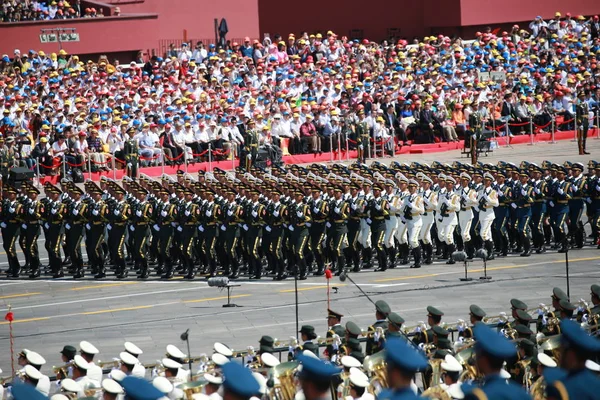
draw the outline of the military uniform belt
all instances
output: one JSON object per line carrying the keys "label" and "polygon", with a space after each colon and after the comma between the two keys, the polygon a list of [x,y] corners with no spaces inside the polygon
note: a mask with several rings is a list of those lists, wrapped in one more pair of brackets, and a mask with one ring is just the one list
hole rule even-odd
{"label": "military uniform belt", "polygon": [[375,217],[372,219],[379,220],[383,220],[386,218],[382,217]]}
{"label": "military uniform belt", "polygon": [[216,222],[210,222],[205,225],[209,226],[215,226],[216,224]]}
{"label": "military uniform belt", "polygon": [[335,220],[334,223],[338,224],[342,224],[346,222],[345,220]]}
{"label": "military uniform belt", "polygon": [[17,220],[11,220],[7,221],[10,223],[16,223],[14,224],[18,223]]}
{"label": "military uniform belt", "polygon": [[114,225],[119,226],[124,226],[127,224],[124,222],[117,222],[115,223],[114,224]]}
{"label": "military uniform belt", "polygon": [[530,204],[525,204],[518,207],[522,208],[527,208],[531,206]]}
{"label": "military uniform belt", "polygon": [[100,225],[104,223],[101,221],[96,221],[91,224],[96,225]]}
{"label": "military uniform belt", "polygon": [[314,223],[319,223],[321,224],[326,222],[326,219],[322,219],[320,220],[314,220]]}
{"label": "military uniform belt", "polygon": [[542,200],[536,200],[533,202],[537,203],[541,203],[545,202],[545,199],[540,199]]}
{"label": "military uniform belt", "polygon": [[189,223],[184,223],[184,226],[196,226],[197,224],[193,222],[187,222]]}
{"label": "military uniform belt", "polygon": [[556,202],[559,204],[568,204],[568,200],[560,200]]}
{"label": "military uniform belt", "polygon": [[472,209],[472,207],[461,207],[460,211],[467,211]]}

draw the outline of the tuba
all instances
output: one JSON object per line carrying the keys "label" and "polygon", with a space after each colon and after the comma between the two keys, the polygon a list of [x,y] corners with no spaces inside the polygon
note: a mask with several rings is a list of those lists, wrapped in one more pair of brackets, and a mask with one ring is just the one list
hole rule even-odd
{"label": "tuba", "polygon": [[540,376],[531,386],[529,390],[529,393],[533,400],[545,400],[546,398],[545,389],[546,391],[546,382],[543,376]]}
{"label": "tuba", "polygon": [[436,387],[431,387],[424,391],[421,395],[424,398],[426,398],[434,400],[452,400],[451,396],[441,387],[439,386],[434,386]]}
{"label": "tuba", "polygon": [[363,368],[371,377],[368,392],[374,395],[376,395],[380,390],[388,387],[387,374],[387,364],[385,360],[385,349],[372,355],[366,357],[363,363]]}
{"label": "tuba", "polygon": [[186,400],[193,400],[193,395],[198,393],[202,393],[203,389],[208,383],[202,376],[200,379],[178,385],[177,388],[183,390]]}
{"label": "tuba", "polygon": [[295,374],[298,368],[299,364],[297,361],[288,361],[290,362],[285,362],[273,367],[269,373],[269,380],[273,380],[273,386],[270,391],[269,398],[276,400],[293,400],[296,394],[296,389]]}
{"label": "tuba", "polygon": [[421,373],[423,384],[424,389],[428,390],[433,388],[439,387],[441,378],[442,371],[441,364],[444,360],[437,358],[435,359],[430,359],[429,362],[431,369],[431,374],[429,371]]}

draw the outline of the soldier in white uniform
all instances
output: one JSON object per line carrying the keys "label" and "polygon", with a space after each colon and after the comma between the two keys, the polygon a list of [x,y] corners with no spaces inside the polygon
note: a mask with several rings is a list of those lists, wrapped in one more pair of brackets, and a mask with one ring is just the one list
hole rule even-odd
{"label": "soldier in white uniform", "polygon": [[47,396],[49,395],[51,384],[48,376],[44,375],[41,371],[42,366],[45,365],[46,361],[39,353],[32,351],[27,351],[26,356],[26,360],[29,366],[30,366],[41,372],[40,373],[40,377],[37,384],[36,389]]}
{"label": "soldier in white uniform", "polygon": [[442,220],[440,217],[440,209],[441,205],[439,201],[447,192],[445,180],[446,178],[445,174],[440,173],[437,178],[437,183],[434,189],[436,191],[437,195],[438,202],[435,211],[434,223],[436,230],[438,244],[436,248],[436,255],[438,258],[446,259],[448,258],[446,244],[440,233],[441,229],[441,224]]}
{"label": "soldier in white uniform", "polygon": [[398,227],[398,218],[400,211],[400,199],[395,190],[394,180],[388,179],[385,182],[385,193],[383,196],[388,202],[390,208],[389,211],[389,218],[385,223],[385,227],[384,244],[389,257],[390,265],[389,263],[389,268],[394,268],[396,259],[397,250],[395,244],[395,237]]}
{"label": "soldier in white uniform", "polygon": [[447,264],[454,264],[455,262],[452,258],[452,254],[456,248],[454,242],[454,231],[458,223],[457,213],[460,209],[460,197],[455,193],[454,188],[456,182],[454,178],[450,176],[445,176],[446,192],[439,195],[438,200],[439,211],[436,218],[439,223],[438,233],[440,240],[444,242],[447,249],[448,257]]}
{"label": "soldier in white uniform", "polygon": [[116,381],[112,379],[108,378],[102,381],[102,400],[120,400],[123,396],[124,392],[122,386]]}
{"label": "soldier in white uniform", "polygon": [[408,242],[412,251],[414,262],[411,268],[421,268],[421,250],[419,240],[423,222],[422,221],[422,216],[424,209],[423,199],[417,191],[418,183],[416,180],[412,179],[408,183],[408,189],[409,195],[405,197],[402,204],[403,214],[403,219],[406,221]]}
{"label": "soldier in white uniform", "polygon": [[90,368],[90,364],[80,355],[75,355],[73,362],[73,378],[81,387],[83,391],[100,388],[100,381],[92,380],[88,375],[88,369]]}
{"label": "soldier in white uniform", "polygon": [[95,346],[89,342],[85,341],[81,341],[79,345],[81,355],[89,365],[87,371],[87,375],[93,380],[98,382],[102,381],[103,372],[101,367],[96,365],[93,360],[95,355],[99,354],[99,350]]}
{"label": "soldier in white uniform", "polygon": [[432,263],[433,249],[431,233],[433,222],[434,224],[434,212],[437,208],[438,204],[438,195],[435,191],[431,190],[431,186],[433,183],[432,179],[422,173],[419,178],[421,181],[422,188],[421,195],[423,199],[424,211],[422,218],[423,224],[421,228],[419,239],[423,247],[424,258],[424,263],[428,265]]}
{"label": "soldier in white uniform", "polygon": [[470,184],[472,177],[463,171],[460,175],[461,186],[459,190],[460,200],[460,209],[458,213],[459,227],[465,251],[468,259],[473,259],[474,253],[474,247],[471,241],[471,226],[474,216],[472,208],[477,205],[477,194],[475,190],[471,189]]}
{"label": "soldier in white uniform", "polygon": [[[404,265],[408,264],[409,254],[410,256],[410,250],[408,242],[408,227],[405,219],[403,220],[401,211],[398,220],[398,227],[396,231],[396,239],[399,244],[399,250],[400,264]],[[400,204],[403,204],[405,198],[409,196],[409,193],[407,189],[408,182],[408,178],[401,173],[396,174],[396,178],[399,182],[398,195],[400,198]]]}
{"label": "soldier in white uniform", "polygon": [[440,384],[440,387],[447,392],[451,399],[461,399],[465,397],[461,389],[461,382],[459,382],[459,378],[463,368],[462,366],[454,356],[449,354],[445,356],[444,361],[440,364],[441,368],[445,373],[444,374],[443,383]]}
{"label": "soldier in white uniform", "polygon": [[362,247],[363,268],[372,268],[372,259],[371,236],[370,227],[367,222],[368,216],[368,202],[374,198],[371,192],[372,182],[366,179],[363,184],[363,191],[359,196],[360,201],[359,203],[358,210],[361,216],[360,226],[360,230],[358,238],[358,242]]}
{"label": "soldier in white uniform", "polygon": [[498,193],[493,189],[492,185],[494,178],[490,173],[486,172],[483,177],[484,178],[483,187],[478,193],[477,201],[478,203],[479,214],[480,236],[488,255],[487,260],[494,260],[494,246],[491,229],[495,219],[494,207],[499,207]]}
{"label": "soldier in white uniform", "polygon": [[[137,346],[131,342],[124,342],[125,351],[135,357],[139,360],[139,356],[144,352]],[[144,378],[146,370],[144,366],[139,361],[134,367],[132,372],[132,376],[138,377],[140,378]]]}

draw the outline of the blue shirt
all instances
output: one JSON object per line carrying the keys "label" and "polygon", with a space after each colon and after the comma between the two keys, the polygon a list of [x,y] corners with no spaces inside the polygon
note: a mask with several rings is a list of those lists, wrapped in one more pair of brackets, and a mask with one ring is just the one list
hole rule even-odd
{"label": "blue shirt", "polygon": [[377,397],[377,400],[410,400],[419,399],[420,397],[416,395],[410,387],[398,390],[388,389],[382,390]]}
{"label": "blue shirt", "polygon": [[559,399],[566,399],[565,389],[569,399],[588,400],[598,399],[600,396],[600,378],[590,371],[586,369],[570,372],[563,380],[552,383],[547,388],[548,397],[551,397]]}
{"label": "blue shirt", "polygon": [[498,375],[487,377],[482,386],[473,388],[469,393],[465,393],[465,400],[531,400],[531,398],[527,392],[519,385],[509,380],[502,378]]}

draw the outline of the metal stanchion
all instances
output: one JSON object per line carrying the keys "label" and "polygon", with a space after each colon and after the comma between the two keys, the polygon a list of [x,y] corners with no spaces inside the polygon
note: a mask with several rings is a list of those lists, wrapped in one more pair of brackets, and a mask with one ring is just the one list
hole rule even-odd
{"label": "metal stanchion", "polygon": [[553,144],[555,144],[555,127],[556,129],[555,121],[555,117],[553,114],[551,121],[551,141],[548,143]]}
{"label": "metal stanchion", "polygon": [[92,175],[91,162],[91,158],[88,154],[88,172],[89,180],[92,180]]}
{"label": "metal stanchion", "polygon": [[348,134],[346,131],[346,161],[349,162],[349,145],[348,138]]}
{"label": "metal stanchion", "polygon": [[37,158],[36,161],[36,171],[37,177],[38,187],[41,187],[40,176],[39,158]]}
{"label": "metal stanchion", "polygon": [[578,131],[577,118],[575,117],[573,118],[574,122],[574,138],[570,141],[572,142],[576,142],[577,140],[577,129]]}
{"label": "metal stanchion", "polygon": [[337,136],[338,145],[337,146],[338,161],[341,161],[342,158],[341,153],[341,137],[339,133]]}
{"label": "metal stanchion", "polygon": [[530,141],[529,145],[534,145],[533,128],[533,122],[531,117],[529,117],[529,119]]}
{"label": "metal stanchion", "polygon": [[[367,144],[366,142],[367,150],[367,158],[371,159],[371,146],[369,142],[370,138],[369,139],[366,135],[365,137],[367,137]],[[362,150],[365,151],[365,149]]]}
{"label": "metal stanchion", "polygon": [[165,173],[165,157],[164,151],[161,150],[161,156],[160,154],[161,162],[161,167],[162,175],[166,174]]}
{"label": "metal stanchion", "polygon": [[374,151],[373,158],[376,159],[377,159],[377,141],[375,137],[373,140],[373,145]]}
{"label": "metal stanchion", "polygon": [[333,139],[331,135],[329,136],[330,152],[330,162],[332,163],[334,159],[333,148]]}
{"label": "metal stanchion", "polygon": [[595,126],[596,130],[596,139],[600,139],[600,112],[596,112],[596,122]]}
{"label": "metal stanchion", "polygon": [[114,155],[111,157],[111,161],[113,173],[113,180],[116,180],[116,158]]}
{"label": "metal stanchion", "polygon": [[236,170],[235,169],[235,162],[237,155],[237,145],[233,146],[232,146],[230,150],[230,153],[232,157],[232,171]]}
{"label": "metal stanchion", "polygon": [[208,147],[209,165],[209,171],[212,172],[212,145],[210,142]]}
{"label": "metal stanchion", "polygon": [[63,177],[63,178],[66,177],[66,156],[63,155],[62,161]]}
{"label": "metal stanchion", "polygon": [[509,122],[507,119],[506,123],[505,138],[507,148],[510,144],[509,141],[511,132],[510,134],[510,131]]}
{"label": "metal stanchion", "polygon": [[183,153],[184,165],[185,172],[187,175],[188,171],[188,160],[187,149],[184,145]]}

